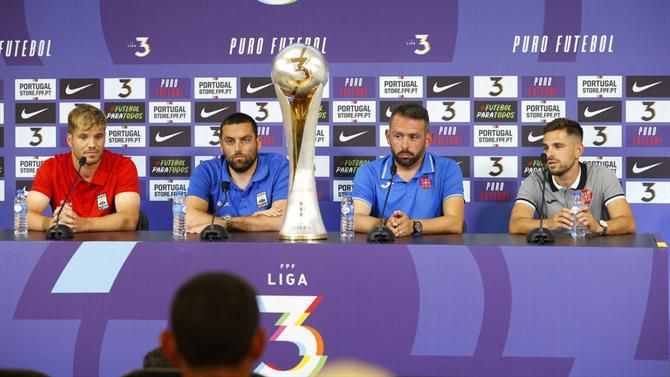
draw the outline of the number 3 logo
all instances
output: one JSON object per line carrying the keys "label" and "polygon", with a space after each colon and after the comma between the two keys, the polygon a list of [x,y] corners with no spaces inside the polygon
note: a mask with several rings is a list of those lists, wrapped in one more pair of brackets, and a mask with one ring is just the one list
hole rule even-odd
{"label": "number 3 logo", "polygon": [[136,40],[139,44],[138,48],[139,47],[143,49],[142,51],[137,51],[133,54],[138,57],[145,57],[149,55],[151,51],[151,49],[149,43],[149,37],[136,37]]}
{"label": "number 3 logo", "polygon": [[414,53],[418,55],[424,55],[428,53],[431,49],[431,45],[429,41],[428,40],[429,35],[427,34],[418,34],[414,36],[417,40],[418,44],[419,45],[423,47],[423,49],[416,49],[415,48]]}
{"label": "number 3 logo", "polygon": [[308,326],[301,325],[321,301],[323,296],[266,296],[262,295],[257,297],[260,313],[283,313],[276,323],[277,329],[268,340],[294,343],[298,348],[302,359],[296,366],[289,370],[279,370],[274,367],[263,362],[258,365],[254,372],[268,377],[277,376],[314,376],[321,370],[328,357],[322,353],[324,348],[322,338],[318,331]]}

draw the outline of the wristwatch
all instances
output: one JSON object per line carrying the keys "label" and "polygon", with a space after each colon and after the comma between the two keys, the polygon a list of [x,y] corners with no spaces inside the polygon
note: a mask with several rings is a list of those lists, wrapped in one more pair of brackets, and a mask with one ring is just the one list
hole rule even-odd
{"label": "wristwatch", "polygon": [[232,216],[228,214],[222,217],[225,222],[225,226],[226,230],[232,230],[232,224],[233,226],[232,220]]}
{"label": "wristwatch", "polygon": [[603,229],[600,233],[599,236],[605,236],[607,232],[608,228],[608,226],[607,222],[603,220],[599,220],[599,223]]}
{"label": "wristwatch", "polygon": [[415,236],[421,236],[423,231],[423,226],[421,222],[416,220],[413,220],[413,230],[412,235]]}

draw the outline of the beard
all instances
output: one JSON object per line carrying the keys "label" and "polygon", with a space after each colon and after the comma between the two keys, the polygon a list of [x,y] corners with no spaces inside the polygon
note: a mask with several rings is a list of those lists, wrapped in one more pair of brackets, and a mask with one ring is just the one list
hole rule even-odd
{"label": "beard", "polygon": [[574,160],[572,164],[569,166],[564,165],[559,162],[560,163],[553,168],[549,167],[548,166],[549,173],[554,176],[559,176],[559,177],[563,175],[571,169],[577,161],[578,160]]}
{"label": "beard", "polygon": [[[252,165],[256,162],[257,158],[257,152],[250,155],[240,154],[234,154],[231,158],[226,157],[226,160],[230,168],[232,168],[235,172],[239,173],[243,173],[249,170]],[[245,157],[240,160],[236,160],[237,157]]]}
{"label": "beard", "polygon": [[[423,158],[426,149],[423,149],[418,152],[420,153],[415,154],[407,150],[402,150],[398,152],[393,152],[393,158],[395,162],[399,165],[403,167],[408,168],[412,167],[416,162]],[[401,154],[409,154],[411,157],[400,157]]]}

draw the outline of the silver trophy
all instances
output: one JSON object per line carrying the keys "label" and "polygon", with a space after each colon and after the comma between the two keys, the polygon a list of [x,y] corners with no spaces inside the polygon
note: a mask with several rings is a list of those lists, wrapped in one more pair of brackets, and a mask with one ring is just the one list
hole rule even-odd
{"label": "silver trophy", "polygon": [[271,74],[283,119],[290,164],[290,176],[288,202],[284,219],[279,235],[281,240],[304,241],[326,239],[327,233],[322,219],[318,202],[314,172],[315,138],[317,124],[323,90],[328,78],[327,63],[321,53],[314,48],[301,44],[293,44],[280,51],[273,61]]}

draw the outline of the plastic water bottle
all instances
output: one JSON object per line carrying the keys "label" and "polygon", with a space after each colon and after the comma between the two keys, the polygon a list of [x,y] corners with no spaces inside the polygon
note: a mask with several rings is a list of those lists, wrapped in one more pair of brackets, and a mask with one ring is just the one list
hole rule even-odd
{"label": "plastic water bottle", "polygon": [[342,198],[341,207],[340,237],[341,239],[348,240],[353,239],[354,235],[354,210],[353,201],[351,193],[344,193]]}
{"label": "plastic water bottle", "polygon": [[28,231],[27,222],[27,199],[25,191],[19,188],[16,192],[14,203],[14,234],[18,236],[23,236],[27,235]]}
{"label": "plastic water bottle", "polygon": [[571,212],[573,216],[573,222],[572,227],[570,231],[571,236],[576,239],[579,238],[584,238],[586,234],[586,229],[584,225],[576,221],[576,216],[580,209],[585,205],[584,202],[583,196],[581,191],[574,191],[572,201],[571,208]]}
{"label": "plastic water bottle", "polygon": [[184,201],[185,193],[182,191],[176,191],[173,198],[172,208],[173,218],[173,238],[179,239],[183,239],[186,235],[185,218],[185,212]]}

